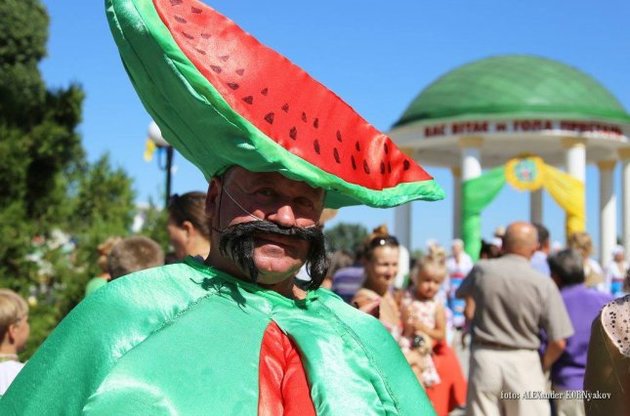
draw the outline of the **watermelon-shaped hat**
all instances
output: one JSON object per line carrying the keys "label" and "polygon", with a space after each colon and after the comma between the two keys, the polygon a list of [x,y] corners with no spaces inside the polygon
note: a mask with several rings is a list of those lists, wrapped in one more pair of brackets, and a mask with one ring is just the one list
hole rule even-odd
{"label": "watermelon-shaped hat", "polygon": [[325,206],[332,208],[362,204],[377,207],[391,207],[417,199],[434,200],[443,199],[443,191],[425,171],[395,146],[391,139],[373,127],[337,96],[284,57],[260,43],[233,22],[197,0],[107,0],[108,19],[126,69],[144,105],[170,144],[200,169],[208,180],[234,164],[256,172],[278,172],[291,179],[303,181],[326,190]]}

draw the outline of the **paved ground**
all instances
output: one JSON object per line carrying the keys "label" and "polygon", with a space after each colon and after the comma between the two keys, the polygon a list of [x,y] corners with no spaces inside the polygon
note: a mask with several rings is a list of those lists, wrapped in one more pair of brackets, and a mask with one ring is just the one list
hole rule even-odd
{"label": "paved ground", "polygon": [[[470,356],[468,347],[470,342],[470,337],[466,338],[467,343],[467,347],[464,347],[461,342],[461,333],[456,332],[453,337],[452,347],[456,354],[462,367],[462,371],[467,379],[468,373],[469,356]],[[457,409],[448,414],[451,416],[465,416],[465,410]]]}

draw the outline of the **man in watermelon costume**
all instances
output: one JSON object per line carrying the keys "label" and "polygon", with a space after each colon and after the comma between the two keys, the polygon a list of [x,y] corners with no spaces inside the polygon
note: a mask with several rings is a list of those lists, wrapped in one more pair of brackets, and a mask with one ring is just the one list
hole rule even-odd
{"label": "man in watermelon costume", "polygon": [[[205,263],[189,258],[182,263],[143,271],[117,280],[86,299],[69,314],[31,359],[0,402],[0,414],[5,415],[375,415],[434,415],[431,406],[393,339],[377,320],[351,307],[327,289],[318,289],[326,269],[319,218],[323,208],[362,204],[386,208],[418,199],[442,199],[442,191],[426,172],[335,95],[280,55],[258,43],[233,23],[204,4],[191,0],[107,0],[107,15],[124,64],[141,99],[168,141],[203,171],[210,183],[206,208],[212,225],[212,250]],[[294,277],[305,262],[312,278],[307,288],[294,285]]]}

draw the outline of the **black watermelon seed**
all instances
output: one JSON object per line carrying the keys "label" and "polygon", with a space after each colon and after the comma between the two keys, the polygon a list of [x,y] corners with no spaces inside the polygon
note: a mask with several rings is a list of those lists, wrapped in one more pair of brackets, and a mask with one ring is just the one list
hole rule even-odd
{"label": "black watermelon seed", "polygon": [[317,154],[320,154],[320,145],[318,141],[319,140],[314,140],[313,145],[314,143],[314,149]]}
{"label": "black watermelon seed", "polygon": [[410,166],[411,166],[409,161],[407,160],[406,159],[403,163],[403,169],[406,170],[404,171],[409,170]]}
{"label": "black watermelon seed", "polygon": [[269,124],[273,124],[274,119],[274,115],[275,116],[273,112],[266,114],[264,118]]}
{"label": "black watermelon seed", "polygon": [[242,76],[244,74],[245,70],[243,69],[239,69],[235,71],[239,76]]}
{"label": "black watermelon seed", "polygon": [[319,126],[319,119],[317,118],[315,118],[313,122],[313,127],[317,129]]}
{"label": "black watermelon seed", "polygon": [[370,174],[370,170],[368,164],[366,163],[368,162],[364,160],[363,163],[363,168],[366,174]]}
{"label": "black watermelon seed", "polygon": [[298,139],[297,138],[297,131],[296,127],[292,127],[289,133],[290,138],[294,140]]}
{"label": "black watermelon seed", "polygon": [[194,49],[199,53],[203,55],[206,55],[206,52],[203,50],[196,48]]}
{"label": "black watermelon seed", "polygon": [[222,55],[224,56],[220,56],[219,59],[224,62],[227,62],[229,59],[229,55]]}
{"label": "black watermelon seed", "polygon": [[285,103],[282,107],[281,109],[286,113],[288,113],[289,109],[289,104],[287,103]]}
{"label": "black watermelon seed", "polygon": [[261,90],[260,93],[265,96],[269,95],[268,94],[268,88],[265,88]]}
{"label": "black watermelon seed", "polygon": [[189,39],[193,40],[194,38],[195,37],[183,31],[181,32],[183,36]]}
{"label": "black watermelon seed", "polygon": [[389,148],[388,143],[385,143],[384,146],[384,150],[385,154],[388,154],[389,150]]}
{"label": "black watermelon seed", "polygon": [[355,142],[355,148],[357,151],[361,151],[361,148],[359,142],[357,142],[359,141]]}
{"label": "black watermelon seed", "polygon": [[200,14],[202,13],[202,9],[191,6],[191,12],[195,14]]}
{"label": "black watermelon seed", "polygon": [[172,6],[176,6],[182,4],[183,0],[170,0],[171,7]]}
{"label": "black watermelon seed", "polygon": [[307,122],[307,116],[305,112],[302,112],[301,118],[303,122]]}
{"label": "black watermelon seed", "polygon": [[337,141],[342,142],[342,136],[340,131],[338,130],[336,133],[336,135]]}
{"label": "black watermelon seed", "polygon": [[391,161],[390,163],[389,161],[387,167],[388,173],[391,173],[392,171]]}
{"label": "black watermelon seed", "polygon": [[355,156],[351,156],[351,161],[353,170],[356,170],[357,166],[356,168],[356,163],[354,157]]}
{"label": "black watermelon seed", "polygon": [[239,88],[239,84],[235,83],[227,83],[228,86],[233,90],[235,90]]}
{"label": "black watermelon seed", "polygon": [[381,162],[380,166],[380,170],[381,174],[385,174],[385,166],[384,162]]}
{"label": "black watermelon seed", "polygon": [[340,156],[337,148],[334,148],[333,154],[335,159],[335,160],[338,164],[341,163]]}
{"label": "black watermelon seed", "polygon": [[203,33],[202,32],[201,37],[204,39],[208,39],[212,37],[212,35],[211,34]]}
{"label": "black watermelon seed", "polygon": [[245,103],[252,104],[253,102],[253,96],[247,96],[243,98],[243,101],[247,102]]}
{"label": "black watermelon seed", "polygon": [[187,23],[187,20],[180,16],[176,15],[175,14],[174,18],[177,22],[185,24]]}
{"label": "black watermelon seed", "polygon": [[222,71],[221,67],[215,65],[211,65],[210,68],[216,73],[221,73]]}

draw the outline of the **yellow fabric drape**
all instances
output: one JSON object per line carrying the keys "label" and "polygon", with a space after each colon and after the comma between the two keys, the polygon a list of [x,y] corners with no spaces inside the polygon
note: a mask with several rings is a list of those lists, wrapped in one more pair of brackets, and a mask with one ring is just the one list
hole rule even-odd
{"label": "yellow fabric drape", "polygon": [[545,178],[543,184],[544,187],[560,207],[564,209],[566,213],[566,221],[565,225],[567,237],[576,232],[585,230],[585,190],[583,182],[566,173],[546,164],[542,165],[543,174]]}
{"label": "yellow fabric drape", "polygon": [[583,182],[560,170],[546,164],[539,156],[516,157],[505,164],[505,173],[506,181],[513,187],[522,191],[534,191],[543,186],[555,201],[566,213],[566,235],[569,236],[576,232],[585,230],[585,190]]}

